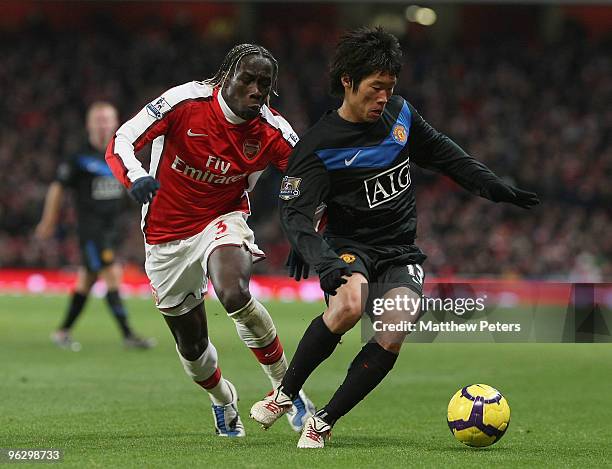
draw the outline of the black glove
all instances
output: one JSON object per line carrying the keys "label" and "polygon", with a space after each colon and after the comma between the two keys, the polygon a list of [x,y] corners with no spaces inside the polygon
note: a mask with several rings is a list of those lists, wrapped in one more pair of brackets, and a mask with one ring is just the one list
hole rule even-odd
{"label": "black glove", "polygon": [[297,281],[308,278],[310,270],[310,265],[304,261],[300,255],[292,248],[290,251],[286,264],[289,269],[289,277],[293,278]]}
{"label": "black glove", "polygon": [[150,176],[146,176],[138,179],[134,182],[129,190],[129,195],[136,201],[141,204],[145,204],[150,203],[160,187],[159,182]]}
{"label": "black glove", "polygon": [[522,190],[507,184],[500,180],[489,182],[483,190],[482,195],[495,202],[504,202],[511,203],[525,209],[529,209],[533,206],[538,205],[540,201],[536,193]]}
{"label": "black glove", "polygon": [[352,275],[351,271],[349,267],[342,267],[335,269],[320,278],[320,286],[323,291],[331,296],[336,296],[336,291],[339,287],[348,281],[344,278],[341,277],[345,276],[349,277]]}

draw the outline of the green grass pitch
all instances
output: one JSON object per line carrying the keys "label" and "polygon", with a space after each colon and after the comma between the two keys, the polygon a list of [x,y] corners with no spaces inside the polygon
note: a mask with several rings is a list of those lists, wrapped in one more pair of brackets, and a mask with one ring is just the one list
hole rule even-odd
{"label": "green grass pitch", "polygon": [[[271,388],[253,355],[240,343],[232,324],[216,301],[207,301],[210,335],[220,354],[220,364],[225,376],[234,382],[240,392],[240,407],[248,437],[235,441],[214,436],[208,397],[186,377],[178,361],[170,333],[150,301],[135,299],[128,301],[132,321],[139,334],[158,337],[159,346],[151,351],[123,350],[114,322],[101,299],[91,299],[73,334],[84,346],[79,354],[58,349],[49,342],[49,333],[58,323],[66,303],[66,297],[22,297],[0,296],[0,448],[58,448],[66,452],[62,467],[325,467],[599,467],[612,465],[612,346],[604,344],[406,344],[393,372],[370,396],[336,425],[331,443],[322,451],[296,450],[297,437],[283,420],[265,433],[248,416],[249,406]],[[508,432],[499,443],[481,450],[464,447],[451,436],[446,423],[446,406],[451,396],[460,386],[480,382],[489,384],[503,391],[511,406],[512,418]],[[360,347],[358,329],[347,335],[332,357],[307,381],[306,390],[317,405],[324,405],[344,377],[348,364]],[[268,303],[289,358],[310,319],[322,310],[322,304]]]}

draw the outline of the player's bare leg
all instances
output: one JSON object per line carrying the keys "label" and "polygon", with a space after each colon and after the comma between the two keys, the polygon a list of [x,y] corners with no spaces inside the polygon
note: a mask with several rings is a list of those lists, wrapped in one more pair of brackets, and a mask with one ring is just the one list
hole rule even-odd
{"label": "player's bare leg", "polygon": [[[253,353],[271,382],[273,388],[278,387],[287,369],[287,364],[282,345],[277,335],[276,329],[272,319],[265,307],[250,294],[249,287],[253,262],[251,253],[244,246],[223,246],[216,249],[210,256],[208,263],[208,272],[218,297],[235,324],[239,336],[245,344]],[[299,392],[289,405],[289,410],[288,416],[291,427],[296,431],[301,431],[306,420],[315,410],[313,405],[303,392]]]}
{"label": "player's bare leg", "polygon": [[211,400],[216,432],[219,436],[238,437],[244,436],[245,432],[237,410],[237,393],[233,385],[227,380],[222,377],[220,368],[218,367],[217,352],[214,346],[208,339],[207,321],[205,316],[203,302],[181,316],[172,316],[165,314],[164,317],[175,339],[178,355],[186,373],[199,385],[207,391]]}
{"label": "player's bare leg", "polygon": [[[376,332],[374,338],[378,344],[386,350],[395,354],[399,354],[403,343],[408,333],[407,331],[394,331],[385,330]],[[420,308],[413,310],[395,309],[385,310],[382,318],[383,324],[402,324],[403,321],[413,323],[417,321],[420,315]],[[388,291],[384,296],[385,299],[394,299],[398,297],[409,299],[405,303],[409,305],[419,304],[420,295],[408,288],[404,287],[399,287]]]}
{"label": "player's bare leg", "polygon": [[78,271],[75,289],[72,295],[62,323],[58,329],[50,335],[53,343],[62,348],[74,351],[81,351],[81,344],[73,340],[71,336],[70,331],[77,319],[83,311],[91,288],[98,278],[98,274],[94,272],[88,271],[85,267],[81,266]]}
{"label": "player's bare leg", "polygon": [[156,343],[155,339],[149,338],[142,338],[135,334],[129,324],[127,312],[120,296],[119,289],[121,284],[122,274],[121,266],[117,263],[113,263],[99,271],[100,275],[107,285],[106,301],[120,329],[123,336],[124,344],[127,348],[148,349],[154,347]]}
{"label": "player's bare leg", "polygon": [[337,290],[337,295],[329,297],[329,305],[323,315],[323,320],[328,329],[335,334],[341,335],[353,328],[359,321],[363,312],[369,289],[367,279],[360,273],[355,273],[347,278],[347,283],[343,285]]}
{"label": "player's bare leg", "polygon": [[[298,448],[320,448],[324,447],[326,437],[337,420],[353,408],[383,380],[393,367],[407,333],[403,331],[386,331],[383,326],[383,331],[377,332],[372,340],[364,346],[351,364],[346,377],[327,405],[322,408],[313,418],[308,421],[298,443]],[[403,321],[415,322],[418,318],[418,310],[410,311],[399,309],[388,309],[379,318],[383,324],[399,324]],[[418,300],[420,296],[409,288],[399,287],[389,291],[384,295],[384,299],[393,299],[399,296],[408,298],[408,304],[415,304],[410,300]]]}
{"label": "player's bare leg", "polygon": [[304,334],[279,388],[272,394],[251,406],[251,416],[266,428],[270,427],[286,410],[286,403],[296,395],[312,372],[326,359],[330,356],[340,340],[343,333],[349,330],[359,321],[365,302],[362,298],[362,290],[367,298],[367,279],[361,274],[355,273],[347,279],[347,283],[339,288],[336,295],[331,297],[329,306],[324,313],[313,320]]}
{"label": "player's bare leg", "polygon": [[278,386],[286,371],[287,365],[282,346],[279,341],[273,321],[265,307],[250,295],[249,284],[252,268],[252,255],[245,247],[231,246],[223,246],[215,250],[210,256],[208,263],[208,272],[214,286],[216,294],[235,324],[239,337],[253,353],[274,387]]}

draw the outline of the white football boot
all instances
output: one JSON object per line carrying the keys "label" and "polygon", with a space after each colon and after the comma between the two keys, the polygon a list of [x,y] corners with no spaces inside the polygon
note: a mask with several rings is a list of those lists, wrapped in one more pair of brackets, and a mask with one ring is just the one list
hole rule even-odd
{"label": "white football boot", "polygon": [[331,437],[331,425],[316,416],[312,416],[307,420],[297,445],[298,448],[323,448],[325,445],[325,441]]}
{"label": "white football boot", "polygon": [[237,392],[233,384],[229,381],[225,380],[231,390],[233,397],[232,401],[228,404],[224,405],[218,405],[212,404],[212,411],[215,424],[215,428],[217,435],[224,437],[244,437],[246,433],[238,412],[237,405],[238,397]]}
{"label": "white football boot", "polygon": [[275,421],[283,415],[291,411],[293,404],[292,400],[279,389],[275,389],[268,394],[263,400],[257,402],[251,407],[250,416],[256,421],[261,424],[264,429],[267,429],[274,424]]}
{"label": "white football boot", "polygon": [[313,403],[306,395],[303,390],[300,390],[298,396],[293,401],[293,406],[286,414],[290,427],[296,432],[301,432],[308,418],[316,413],[316,409]]}

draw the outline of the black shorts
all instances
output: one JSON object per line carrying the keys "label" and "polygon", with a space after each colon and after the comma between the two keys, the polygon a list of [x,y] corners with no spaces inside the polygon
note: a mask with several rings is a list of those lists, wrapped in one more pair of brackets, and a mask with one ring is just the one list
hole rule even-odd
{"label": "black shorts", "polygon": [[423,286],[425,275],[421,264],[426,257],[416,248],[412,251],[406,248],[399,251],[395,248],[358,246],[354,244],[333,239],[327,241],[334,250],[349,266],[352,272],[362,273],[369,283],[368,302],[375,298],[382,298],[391,288],[406,287],[421,296],[423,291]]}
{"label": "black shorts", "polygon": [[80,238],[81,259],[83,264],[89,272],[96,273],[115,262],[115,253],[117,242],[117,237],[116,232],[106,231],[102,233],[81,233]]}

